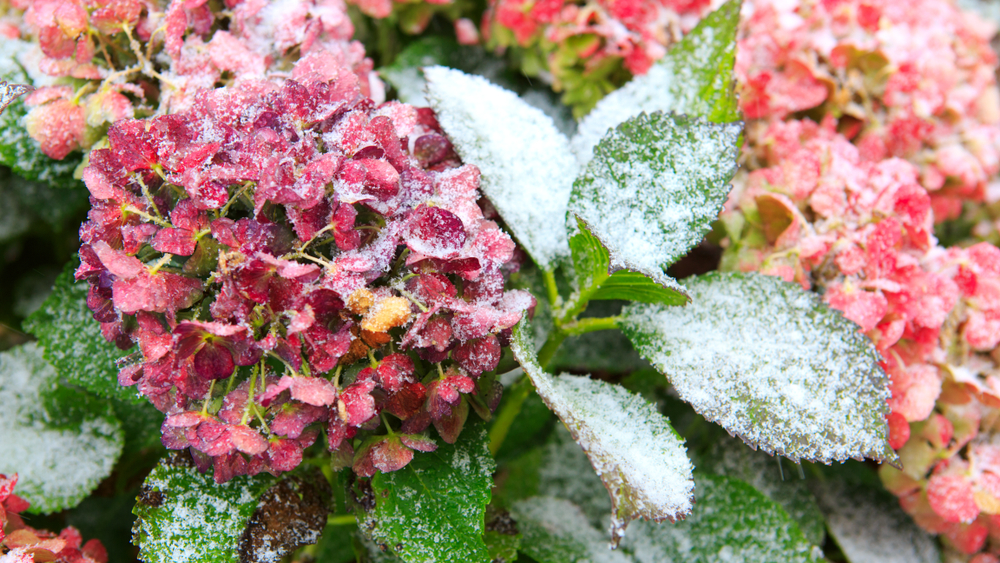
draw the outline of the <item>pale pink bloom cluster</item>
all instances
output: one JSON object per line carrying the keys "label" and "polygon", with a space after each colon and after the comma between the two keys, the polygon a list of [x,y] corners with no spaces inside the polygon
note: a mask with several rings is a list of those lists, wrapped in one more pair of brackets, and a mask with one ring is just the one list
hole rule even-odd
{"label": "pale pink bloom cluster", "polygon": [[808,0],[800,2],[765,1],[745,2],[736,65],[743,109],[748,119],[768,119],[807,115],[836,115],[839,130],[857,145],[867,160],[903,157],[918,167],[920,184],[930,191],[937,221],[958,216],[963,200],[983,201],[989,179],[1000,171],[1000,104],[994,71],[998,59],[988,43],[995,30],[991,23],[942,0],[895,1],[889,0]]}
{"label": "pale pink bloom cluster", "polygon": [[360,43],[351,40],[354,31],[343,0],[284,0],[279,2],[228,0],[224,7],[201,0],[177,0],[168,3],[149,0],[13,0],[10,16],[20,14],[20,26],[14,26],[9,16],[0,27],[0,33],[9,38],[29,41],[38,52],[26,58],[37,62],[37,71],[55,78],[72,77],[83,81],[39,88],[24,100],[31,110],[26,119],[28,131],[46,155],[59,160],[76,150],[87,150],[103,138],[106,126],[121,119],[176,112],[189,108],[200,90],[268,77],[286,78],[294,62],[306,54],[322,52],[331,65],[350,68],[358,76],[363,94],[380,102],[385,91]]}
{"label": "pale pink bloom cluster", "polygon": [[944,0],[922,0],[915,5],[873,1],[831,0],[816,2],[755,1],[745,4],[737,61],[741,106],[748,121],[744,156],[747,172],[739,177],[723,220],[729,238],[722,268],[776,275],[821,293],[825,301],[858,325],[875,342],[891,380],[890,442],[899,452],[904,469],[881,468],[882,479],[920,526],[943,537],[955,557],[981,563],[1000,562],[1000,484],[1000,390],[1000,249],[990,244],[944,248],[933,235],[934,222],[955,215],[965,201],[980,202],[1000,167],[1000,104],[995,75],[996,57],[989,48],[990,29]]}
{"label": "pale pink bloom cluster", "polygon": [[576,54],[590,66],[598,66],[610,57],[622,59],[626,68],[633,74],[644,74],[654,62],[664,55],[668,46],[682,37],[683,33],[690,30],[711,8],[712,0],[593,0],[585,2],[569,0],[493,0],[484,19],[485,31],[489,32],[489,26],[495,25],[511,31],[518,45],[525,46],[541,41],[559,44],[574,38],[592,37],[585,48]]}

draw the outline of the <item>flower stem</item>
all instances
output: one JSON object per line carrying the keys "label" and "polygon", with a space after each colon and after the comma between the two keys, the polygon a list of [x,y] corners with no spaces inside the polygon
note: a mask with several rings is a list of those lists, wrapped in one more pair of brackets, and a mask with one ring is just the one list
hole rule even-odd
{"label": "flower stem", "polygon": [[522,376],[512,387],[496,417],[492,426],[489,431],[490,447],[491,454],[495,456],[500,449],[514,421],[520,413],[525,401],[535,389],[528,376]]}
{"label": "flower stem", "polygon": [[329,516],[327,521],[327,525],[337,526],[344,525],[351,525],[356,524],[356,517],[352,514]]}

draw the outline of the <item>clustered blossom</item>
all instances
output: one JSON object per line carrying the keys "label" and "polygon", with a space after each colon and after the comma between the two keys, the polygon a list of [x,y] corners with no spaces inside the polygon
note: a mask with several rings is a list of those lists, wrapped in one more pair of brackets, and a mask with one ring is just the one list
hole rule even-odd
{"label": "clustered blossom", "polygon": [[696,25],[700,18],[723,2],[708,0],[491,0],[483,21],[483,34],[489,44],[500,48],[517,47],[524,50],[522,71],[548,79],[556,91],[563,91],[563,102],[572,106],[577,117],[587,113],[603,96],[628,81],[632,76],[646,73],[654,62],[663,57],[670,46]]}
{"label": "clustered blossom", "polygon": [[30,49],[19,56],[45,76],[78,80],[40,88],[24,99],[30,111],[26,117],[26,129],[50,158],[62,159],[74,151],[87,150],[101,140],[108,125],[118,120],[179,111],[191,106],[199,90],[263,78],[272,74],[286,74],[296,58],[315,52],[329,52],[358,75],[363,93],[379,101],[384,97],[383,86],[376,77],[360,43],[350,41],[354,31],[342,0],[293,0],[277,3],[226,0],[225,5],[198,0],[175,0],[171,2],[145,0],[12,0],[10,10],[21,15],[17,26],[8,19],[0,24],[0,30],[7,38],[31,41]]}
{"label": "clustered blossom", "polygon": [[[721,268],[776,275],[822,293],[825,301],[860,326],[876,345],[891,381],[890,444],[899,451],[903,470],[883,466],[881,478],[921,527],[942,537],[955,556],[979,563],[1000,562],[1000,377],[1000,249],[988,243],[945,249],[934,236],[933,227],[940,214],[951,215],[954,202],[978,201],[995,173],[1000,125],[982,100],[997,104],[996,58],[981,51],[987,34],[949,3],[924,1],[903,10],[891,3],[832,1],[816,3],[753,2],[736,55],[742,108],[749,119],[744,159],[748,172],[739,176],[722,220],[728,238]],[[960,156],[966,167],[951,169],[947,155]],[[819,123],[799,117],[805,112],[821,118]]]}
{"label": "clustered blossom", "polygon": [[0,563],[32,563],[38,561],[61,563],[108,563],[107,551],[98,539],[92,539],[83,544],[80,532],[72,527],[67,527],[57,535],[45,530],[38,530],[26,525],[18,513],[24,511],[30,506],[28,502],[14,494],[13,490],[18,480],[17,473],[10,477],[0,473]]}
{"label": "clustered blossom", "polygon": [[1000,171],[1000,96],[997,92],[995,71],[997,56],[989,44],[995,27],[980,17],[941,0],[923,0],[903,3],[886,0],[808,0],[800,2],[755,2],[745,4],[737,53],[736,70],[740,86],[741,104],[747,119],[782,119],[805,112],[836,116],[839,130],[859,147],[866,161],[898,157],[910,161],[918,168],[920,184],[929,191],[937,222],[959,215],[963,201],[984,201],[989,180]]}
{"label": "clustered blossom", "polygon": [[121,369],[120,383],[134,386],[165,414],[163,442],[169,449],[189,448],[202,469],[212,466],[218,482],[238,474],[291,471],[323,430],[335,463],[365,476],[406,466],[414,453],[437,448],[424,431],[433,424],[444,441],[454,443],[471,408],[485,418],[497,404],[502,386],[492,377],[480,377],[496,368],[509,330],[535,302],[525,291],[504,291],[504,272],[516,267],[514,242],[478,207],[479,170],[460,162],[431,111],[393,102],[377,105],[363,94],[356,74],[329,52],[312,52],[297,63],[286,80],[244,81],[241,86],[202,92],[186,111],[145,120],[120,120],[108,130],[109,148],[93,150],[83,178],[92,195],[92,209],[81,231],[81,262],[76,278],[90,281],[88,302],[106,337],[124,348],[139,344],[138,361]]}

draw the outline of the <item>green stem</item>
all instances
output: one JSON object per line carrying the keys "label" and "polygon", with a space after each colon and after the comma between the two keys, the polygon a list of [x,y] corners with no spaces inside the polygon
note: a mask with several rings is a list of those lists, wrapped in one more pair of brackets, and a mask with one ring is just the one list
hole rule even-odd
{"label": "green stem", "polygon": [[546,287],[547,294],[551,307],[555,309],[559,300],[558,288],[556,282],[554,270],[543,270],[543,275]]}
{"label": "green stem", "polygon": [[500,449],[514,421],[520,413],[524,402],[535,388],[527,376],[522,376],[512,387],[506,397],[503,405],[498,412],[490,429],[489,434],[491,454],[495,456]]}
{"label": "green stem", "polygon": [[615,317],[597,318],[584,318],[563,326],[559,329],[568,335],[574,336],[596,331],[620,328],[621,316],[613,316]]}
{"label": "green stem", "polygon": [[356,524],[356,517],[351,514],[342,515],[329,516],[327,521],[327,525],[337,526],[342,525],[351,525]]}

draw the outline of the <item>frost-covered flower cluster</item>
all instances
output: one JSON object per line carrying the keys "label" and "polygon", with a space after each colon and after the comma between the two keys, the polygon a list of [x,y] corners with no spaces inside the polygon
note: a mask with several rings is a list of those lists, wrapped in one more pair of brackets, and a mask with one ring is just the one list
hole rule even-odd
{"label": "frost-covered flower cluster", "polygon": [[58,535],[46,530],[39,530],[26,525],[19,513],[29,508],[29,503],[12,492],[18,480],[17,473],[10,477],[0,473],[0,563],[30,563],[41,561],[60,563],[108,563],[107,551],[98,539],[92,539],[83,544],[81,533],[73,527],[64,528]]}
{"label": "frost-covered flower cluster", "polygon": [[740,177],[723,220],[728,240],[722,268],[776,275],[822,293],[825,301],[859,325],[877,346],[891,380],[890,440],[900,454],[902,471],[884,465],[881,477],[915,521],[927,530],[942,535],[955,551],[967,556],[979,553],[977,563],[994,561],[1000,545],[1000,448],[995,440],[1000,387],[1000,249],[988,243],[947,249],[933,235],[935,221],[952,216],[964,201],[981,201],[987,185],[1000,169],[996,57],[989,50],[987,29],[946,2],[921,1],[918,8],[885,2],[805,2],[796,9],[784,2],[753,2],[746,17],[737,56],[742,108],[749,119],[744,157],[749,172]]}
{"label": "frost-covered flower cluster", "polygon": [[328,53],[358,75],[363,93],[381,102],[383,89],[361,44],[350,40],[354,32],[342,0],[288,0],[270,3],[235,0],[221,4],[202,1],[78,0],[13,0],[0,28],[10,45],[7,56],[17,56],[39,88],[24,100],[31,109],[25,120],[28,131],[46,155],[59,160],[76,150],[86,150],[101,140],[107,127],[118,120],[181,111],[191,106],[200,90],[257,79],[271,74],[286,75],[298,57],[317,52]]}
{"label": "frost-covered flower cluster", "polygon": [[858,146],[865,160],[875,161],[897,156],[913,163],[918,169],[920,184],[930,192],[937,222],[957,216],[964,200],[983,201],[988,181],[1000,171],[1000,96],[997,92],[995,72],[997,57],[990,45],[994,24],[941,0],[910,2],[840,0],[836,1],[754,2],[745,4],[735,68],[739,79],[742,109],[748,119],[782,119],[806,112],[810,115],[832,115],[838,119],[838,130]]}
{"label": "frost-covered flower cluster", "polygon": [[328,51],[304,55],[284,81],[244,81],[240,86],[201,92],[188,110],[147,120],[122,120],[109,128],[109,148],[93,150],[83,178],[92,195],[92,209],[81,231],[81,264],[76,277],[91,282],[88,302],[108,339],[124,347],[139,343],[139,359],[121,370],[120,383],[134,386],[165,414],[163,444],[172,449],[189,448],[204,469],[212,463],[218,482],[236,475],[289,471],[323,430],[337,465],[352,465],[359,476],[406,466],[415,450],[432,451],[436,443],[422,433],[432,423],[446,442],[455,442],[471,407],[484,417],[498,404],[501,386],[492,378],[479,378],[497,366],[508,331],[535,302],[525,291],[504,291],[504,268],[516,268],[514,243],[478,206],[479,169],[461,164],[430,111],[394,102],[377,105],[363,94],[356,74]]}
{"label": "frost-covered flower cluster", "polygon": [[519,48],[522,69],[527,75],[543,77],[558,92],[563,92],[563,102],[572,106],[577,117],[587,114],[603,96],[627,82],[634,75],[645,74],[654,62],[664,56],[670,46],[696,25],[699,19],[722,3],[709,0],[538,0],[492,0],[483,20],[483,34],[489,45],[501,48]]}

